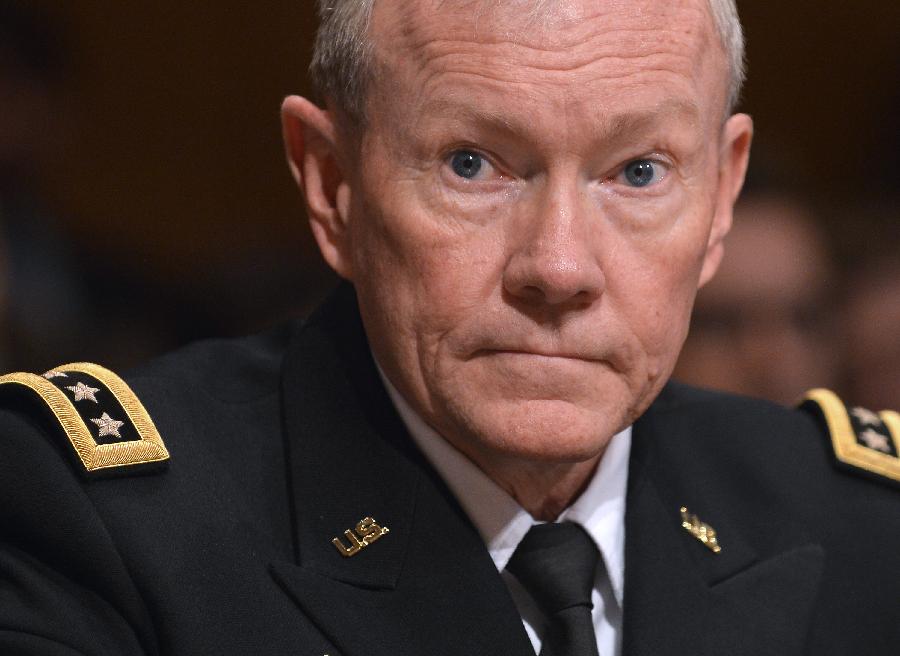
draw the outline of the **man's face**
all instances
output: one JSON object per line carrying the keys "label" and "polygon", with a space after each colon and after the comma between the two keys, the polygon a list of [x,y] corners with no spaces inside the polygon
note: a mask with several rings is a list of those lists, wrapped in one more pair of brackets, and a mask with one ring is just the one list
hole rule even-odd
{"label": "man's face", "polygon": [[354,156],[345,158],[345,180],[337,194],[346,228],[331,264],[354,282],[374,356],[394,384],[432,427],[477,462],[504,457],[537,462],[576,462],[598,456],[611,436],[642,414],[668,378],[685,335],[695,290],[717,267],[720,238],[728,228],[734,183],[719,184],[734,160],[729,150],[722,158],[725,63],[703,0],[676,2],[558,2],[539,16],[527,16],[522,3],[381,1],[377,2],[371,29],[379,64],[367,105],[368,120]]}

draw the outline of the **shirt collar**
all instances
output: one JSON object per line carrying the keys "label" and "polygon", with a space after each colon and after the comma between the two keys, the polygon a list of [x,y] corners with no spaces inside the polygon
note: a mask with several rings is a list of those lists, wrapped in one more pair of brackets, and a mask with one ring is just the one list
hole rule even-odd
{"label": "shirt collar", "polygon": [[[396,408],[414,441],[451,490],[481,535],[498,570],[503,571],[516,548],[530,528],[539,522],[465,456],[443,438],[416,413],[378,367],[379,373]],[[570,521],[581,525],[595,542],[603,558],[615,597],[622,608],[624,585],[625,501],[632,431],[630,425],[612,438],[588,486],[575,502],[561,514],[558,521]]]}

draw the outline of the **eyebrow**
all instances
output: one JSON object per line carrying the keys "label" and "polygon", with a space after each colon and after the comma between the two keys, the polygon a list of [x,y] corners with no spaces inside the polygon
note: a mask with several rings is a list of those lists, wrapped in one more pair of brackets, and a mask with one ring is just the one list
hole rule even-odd
{"label": "eyebrow", "polygon": [[614,114],[604,121],[606,130],[613,134],[636,131],[658,122],[661,117],[674,116],[686,121],[692,125],[699,123],[701,113],[699,107],[692,101],[680,99],[664,101],[652,109],[633,112]]}
{"label": "eyebrow", "polygon": [[511,132],[515,131],[515,125],[508,115],[484,109],[463,101],[457,101],[451,97],[438,99],[428,102],[423,108],[424,116],[447,118],[481,124]]}

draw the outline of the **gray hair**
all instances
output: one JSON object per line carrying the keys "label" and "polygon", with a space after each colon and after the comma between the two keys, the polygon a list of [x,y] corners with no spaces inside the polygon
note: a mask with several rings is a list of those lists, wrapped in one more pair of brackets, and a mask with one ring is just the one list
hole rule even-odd
{"label": "gray hair", "polygon": [[[367,34],[375,0],[317,0],[320,25],[316,38],[310,72],[314,86],[321,95],[329,99],[353,120],[360,122],[364,119],[366,86],[370,78],[372,61],[372,43]],[[745,77],[745,53],[744,38],[735,0],[708,0],[715,27],[729,61],[728,113],[738,104]],[[546,0],[529,0],[534,3],[549,4]]]}

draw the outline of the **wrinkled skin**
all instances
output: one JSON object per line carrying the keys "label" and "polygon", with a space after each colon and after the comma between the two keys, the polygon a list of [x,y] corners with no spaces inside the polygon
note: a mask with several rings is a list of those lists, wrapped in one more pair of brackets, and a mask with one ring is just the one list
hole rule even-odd
{"label": "wrinkled skin", "polygon": [[[290,162],[306,197],[314,232],[328,264],[356,285],[365,326],[376,360],[415,411],[536,516],[553,519],[581,490],[613,435],[634,421],[648,406],[669,377],[683,341],[696,291],[716,271],[747,162],[752,125],[745,115],[725,116],[727,65],[704,0],[670,2],[556,2],[538,18],[526,15],[519,3],[379,1],[371,25],[379,72],[369,91],[366,125],[354,132],[338,114],[295,97],[284,102],[284,124]],[[653,173],[639,185],[629,173],[637,160]],[[461,157],[480,164],[474,176],[458,166]]]}

